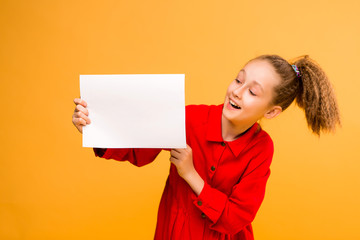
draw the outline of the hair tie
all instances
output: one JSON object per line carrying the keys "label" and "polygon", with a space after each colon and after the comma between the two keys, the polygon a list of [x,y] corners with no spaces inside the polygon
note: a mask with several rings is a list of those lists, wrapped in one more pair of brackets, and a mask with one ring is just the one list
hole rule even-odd
{"label": "hair tie", "polygon": [[296,65],[292,65],[292,67],[295,72],[297,77],[301,77],[300,71],[298,69]]}

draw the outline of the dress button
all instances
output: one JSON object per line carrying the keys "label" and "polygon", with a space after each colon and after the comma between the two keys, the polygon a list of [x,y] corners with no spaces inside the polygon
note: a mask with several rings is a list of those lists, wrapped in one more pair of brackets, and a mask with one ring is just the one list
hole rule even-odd
{"label": "dress button", "polygon": [[201,215],[202,218],[206,218],[206,216],[203,212]]}
{"label": "dress button", "polygon": [[216,167],[215,169],[215,166],[211,166],[211,170],[214,171],[215,171]]}
{"label": "dress button", "polygon": [[222,142],[221,145],[224,146],[225,146],[225,142]]}
{"label": "dress button", "polygon": [[202,201],[198,201],[197,203],[199,207],[200,206],[202,205]]}

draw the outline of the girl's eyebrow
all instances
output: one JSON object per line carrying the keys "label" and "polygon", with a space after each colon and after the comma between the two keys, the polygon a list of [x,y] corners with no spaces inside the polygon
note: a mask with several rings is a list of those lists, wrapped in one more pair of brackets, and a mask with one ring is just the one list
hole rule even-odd
{"label": "girl's eyebrow", "polygon": [[254,84],[258,86],[263,93],[264,91],[262,85],[258,82],[254,80],[253,83]]}
{"label": "girl's eyebrow", "polygon": [[[245,79],[246,73],[247,72],[243,69],[241,69],[238,75],[239,75],[242,71]],[[238,77],[239,76],[235,77],[238,78]]]}
{"label": "girl's eyebrow", "polygon": [[[255,80],[254,79],[253,84],[258,85],[261,91],[264,92],[263,88],[261,84]],[[239,71],[244,73],[244,78],[246,81],[246,71],[243,69],[242,69]]]}

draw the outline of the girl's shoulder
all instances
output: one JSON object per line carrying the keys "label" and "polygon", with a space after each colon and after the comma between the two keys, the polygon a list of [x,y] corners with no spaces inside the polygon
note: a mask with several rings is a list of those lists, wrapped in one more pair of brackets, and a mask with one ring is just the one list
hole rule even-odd
{"label": "girl's shoulder", "polygon": [[221,110],[222,112],[222,104],[216,105],[197,104],[196,104],[190,104],[192,105],[188,105],[184,108],[186,108],[186,112],[190,112],[192,113],[196,112],[200,114],[207,113],[211,110]]}
{"label": "girl's shoulder", "polygon": [[192,105],[187,105],[185,108],[187,113],[190,112],[192,113],[200,111],[200,112],[204,112],[209,111],[209,110],[212,106],[216,106],[215,105],[211,105],[199,104],[190,104]]}
{"label": "girl's shoulder", "polygon": [[256,123],[255,124],[256,130],[255,130],[251,140],[250,145],[257,147],[258,147],[262,150],[267,149],[273,152],[274,146],[273,140],[272,139],[268,133],[264,130],[262,128],[260,124]]}
{"label": "girl's shoulder", "polygon": [[209,105],[201,104],[199,105],[187,105],[186,108],[186,120],[192,122],[204,123],[208,121],[210,112],[217,112],[219,116],[220,117],[221,117],[222,107],[221,105]]}

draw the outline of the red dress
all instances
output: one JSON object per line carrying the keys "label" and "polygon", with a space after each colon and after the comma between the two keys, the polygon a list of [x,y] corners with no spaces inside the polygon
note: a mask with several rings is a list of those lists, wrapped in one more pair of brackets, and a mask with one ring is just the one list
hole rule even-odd
{"label": "red dress", "polygon": [[[270,173],[269,169],[273,154],[273,142],[267,133],[256,123],[237,139],[230,142],[223,141],[221,131],[222,106],[191,105],[186,107],[186,124],[187,144],[192,148],[194,167],[205,182],[205,186],[198,197],[190,187],[178,174],[175,166],[171,164],[169,176],[159,206],[157,224],[155,235],[155,240],[167,240],[238,239],[245,240],[254,239],[251,224],[264,198],[265,186]],[[138,167],[152,162],[162,149],[107,149],[102,157],[106,159],[113,159],[121,161],[128,161]],[[97,149],[94,149],[96,156],[100,155]]]}

